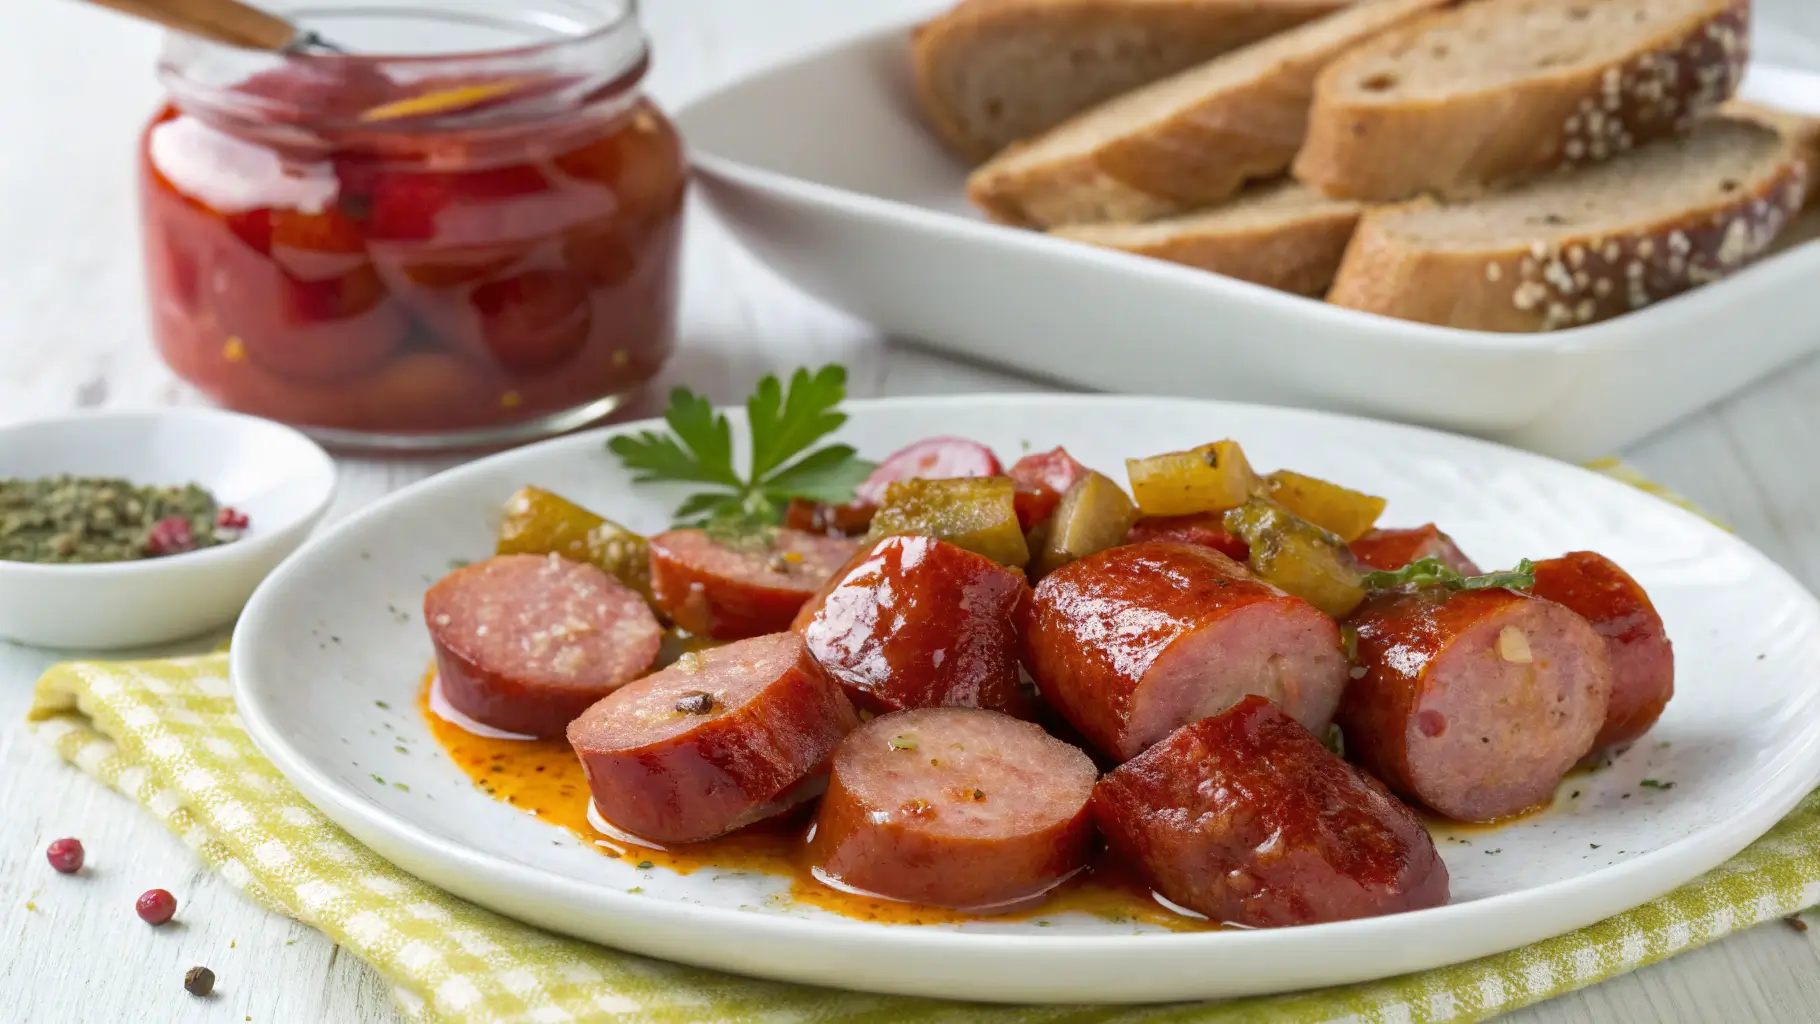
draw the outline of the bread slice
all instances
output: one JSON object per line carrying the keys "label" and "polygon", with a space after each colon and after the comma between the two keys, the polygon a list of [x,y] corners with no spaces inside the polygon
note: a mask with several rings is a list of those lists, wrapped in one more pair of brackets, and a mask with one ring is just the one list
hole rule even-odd
{"label": "bread slice", "polygon": [[1170,261],[1297,294],[1318,297],[1327,292],[1364,207],[1353,201],[1331,199],[1291,181],[1255,187],[1226,205],[1142,224],[1075,225],[1052,230],[1055,236]]}
{"label": "bread slice", "polygon": [[965,0],[950,11],[918,27],[911,41],[916,93],[930,124],[954,152],[977,164],[1012,143],[1041,133],[1082,110],[1235,49],[1338,10],[1352,0]]}
{"label": "bread slice", "polygon": [[1035,138],[1012,146],[977,170],[969,180],[969,197],[991,216],[1004,222],[1042,227],[1108,221],[1144,221],[1214,204],[1237,193],[1247,180],[1276,176],[1288,166],[1301,142],[1314,79],[1322,67],[1352,45],[1451,0],[1369,0],[1096,106]]}
{"label": "bread slice", "polygon": [[1488,186],[1559,167],[1593,164],[1655,139],[1681,133],[1734,93],[1748,56],[1749,0],[1483,0],[1431,15],[1367,42],[1325,68],[1317,84],[1305,144],[1294,164],[1294,175],[1332,195],[1383,202],[1431,193],[1450,198],[1476,194]]}
{"label": "bread slice", "polygon": [[1664,140],[1571,175],[1555,175],[1475,200],[1448,205],[1430,198],[1370,211],[1361,220],[1328,299],[1341,306],[1417,321],[1469,329],[1512,332],[1568,328],[1607,319],[1725,276],[1764,251],[1803,203],[1806,186],[1806,164],[1786,139],[1759,125],[1722,117],[1705,118],[1687,137]]}
{"label": "bread slice", "polygon": [[1815,178],[1820,175],[1820,117],[1774,108],[1744,100],[1733,100],[1720,108],[1720,113],[1746,119],[1776,130],[1792,143],[1807,162],[1810,182],[1804,209],[1809,211],[1820,207],[1820,187],[1816,187]]}

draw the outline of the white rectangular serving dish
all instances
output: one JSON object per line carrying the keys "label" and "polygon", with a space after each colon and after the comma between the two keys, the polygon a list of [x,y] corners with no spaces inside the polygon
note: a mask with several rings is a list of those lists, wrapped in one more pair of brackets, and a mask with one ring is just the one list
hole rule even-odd
{"label": "white rectangular serving dish", "polygon": [[[942,149],[921,122],[911,91],[906,26],[899,25],[757,73],[695,101],[678,115],[707,201],[743,243],[803,290],[904,340],[1092,389],[1210,397],[1306,406],[1404,420],[1484,436],[1571,460],[1607,454],[1820,346],[1815,294],[1820,287],[1820,245],[1794,245],[1726,280],[1616,320],[1552,334],[1511,335],[1433,327],[1343,309],[1201,271],[986,223],[964,200],[965,166]],[[1757,64],[1745,80],[1745,95],[1780,106],[1820,113],[1820,75]]]}

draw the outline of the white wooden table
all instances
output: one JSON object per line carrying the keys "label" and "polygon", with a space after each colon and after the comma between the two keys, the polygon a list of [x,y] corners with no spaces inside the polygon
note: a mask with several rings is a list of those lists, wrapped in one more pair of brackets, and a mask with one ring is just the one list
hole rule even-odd
{"label": "white wooden table", "polygon": [[[155,1021],[363,1022],[393,1020],[392,998],[380,977],[318,933],[256,908],[211,874],[157,820],[63,763],[19,728],[32,682],[55,654],[0,645],[0,1022]],[[152,74],[157,34],[124,20],[57,0],[11,0],[0,44],[0,418],[15,419],[76,407],[127,406],[195,401],[155,360],[144,331],[131,171],[135,133],[159,96]],[[1040,385],[894,344],[793,292],[731,243],[707,217],[692,220],[681,347],[667,374],[725,401],[738,400],[760,373],[831,361],[847,364],[855,396],[1035,389]],[[1820,361],[1812,359],[1621,454],[1718,514],[1813,587],[1820,579]],[[1511,1016],[1513,1022],[1820,1021],[1820,934],[1773,923],[1673,960]],[[787,54],[931,6],[930,0],[647,0],[645,14],[658,54],[650,87],[671,108],[724,78]],[[1772,60],[1820,68],[1820,5],[1811,0],[1759,0],[1760,52]],[[449,463],[420,461],[345,461],[335,517]],[[46,842],[64,834],[83,839],[94,871],[79,881],[52,874],[42,856]],[[181,899],[180,927],[146,928],[132,914],[135,895],[150,887],[168,887]],[[180,989],[182,973],[205,963],[219,976],[217,998],[195,1001]]]}

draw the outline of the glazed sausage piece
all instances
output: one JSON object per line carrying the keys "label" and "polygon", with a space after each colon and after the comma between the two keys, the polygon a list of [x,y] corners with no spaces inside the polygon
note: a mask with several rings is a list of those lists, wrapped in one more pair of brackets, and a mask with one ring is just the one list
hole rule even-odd
{"label": "glazed sausage piece", "polygon": [[1013,464],[1007,472],[1016,487],[1015,504],[1021,527],[1027,531],[1050,517],[1068,489],[1091,472],[1059,446],[1049,451],[1026,455]]}
{"label": "glazed sausage piece", "polygon": [[673,530],[650,540],[651,576],[654,603],[681,628],[694,635],[731,640],[785,631],[802,606],[857,549],[853,541],[785,528],[778,530],[771,544],[722,543],[699,529]]}
{"label": "glazed sausage piece", "polygon": [[1131,528],[1127,536],[1127,543],[1168,542],[1191,544],[1215,549],[1243,565],[1249,557],[1249,546],[1246,541],[1224,529],[1224,514],[1211,512],[1172,516],[1152,516],[1139,519]]}
{"label": "glazed sausage piece", "polygon": [[975,442],[957,437],[933,437],[912,444],[894,453],[881,462],[855,491],[855,501],[875,505],[882,503],[887,489],[891,484],[916,479],[940,479],[1000,476],[1004,471],[991,449]]}
{"label": "glazed sausage piece", "polygon": [[1406,529],[1375,529],[1349,544],[1354,556],[1374,570],[1395,571],[1423,558],[1437,558],[1444,564],[1466,576],[1480,575],[1481,571],[1461,550],[1450,537],[1431,523],[1421,527]]}
{"label": "glazed sausage piece", "polygon": [[821,595],[804,606],[795,623],[813,655],[845,689],[856,706],[876,714],[923,707],[979,707],[1030,718],[1035,701],[1020,683],[1017,644],[1018,629],[1032,593],[1023,574],[958,546],[923,536],[886,537],[838,572]]}
{"label": "glazed sausage piece", "polygon": [[1348,621],[1357,634],[1357,679],[1347,688],[1339,713],[1347,754],[1405,798],[1421,802],[1444,816],[1463,821],[1486,821],[1513,815],[1548,801],[1563,776],[1589,749],[1603,724],[1612,688],[1612,666],[1603,640],[1581,616],[1553,602],[1501,589],[1380,594],[1371,598]]}
{"label": "glazed sausage piece", "polygon": [[568,723],[597,701],[646,671],[658,654],[663,630],[641,596],[598,568],[551,555],[497,556],[454,571],[431,587],[424,598],[424,616],[434,645],[442,694],[455,709],[484,724],[513,733],[542,737],[560,736]]}
{"label": "glazed sausage piece", "polygon": [[836,683],[815,663],[798,635],[784,632],[685,655],[670,667],[626,686],[594,705],[568,727],[568,739],[583,765],[597,812],[614,826],[638,839],[661,844],[684,844],[713,838],[780,812],[819,793],[817,782],[837,744],[858,725],[858,717]]}
{"label": "glazed sausage piece", "polygon": [[1563,605],[1583,616],[1605,640],[1613,668],[1613,686],[1604,724],[1593,744],[1596,751],[1632,742],[1654,725],[1674,693],[1674,655],[1662,620],[1642,587],[1625,571],[1605,557],[1591,552],[1577,552],[1536,563],[1534,595]]}
{"label": "glazed sausage piece", "polygon": [[1182,725],[1222,712],[1249,694],[1267,695],[1310,730],[1325,730],[1347,682],[1348,666],[1337,624],[1313,606],[1251,576],[1244,568],[1215,550],[1185,544],[1147,543],[1110,549],[1052,572],[1037,588],[1025,640],[1025,661],[1045,700],[1101,750],[1119,761],[1128,760]]}
{"label": "glazed sausage piece", "polygon": [[1265,698],[1253,696],[1217,716],[1185,726],[1102,779],[1094,789],[1093,814],[1111,850],[1139,869],[1162,897],[1214,921],[1253,927],[1281,927],[1368,917],[1443,905],[1449,894],[1449,875],[1422,821],[1378,782],[1331,753],[1306,729]]}
{"label": "glazed sausage piece", "polygon": [[836,752],[829,784],[812,831],[808,851],[814,875],[828,885],[902,901],[975,911],[1004,910],[1028,904],[1079,870],[1089,854],[1093,831],[1087,807],[1098,771],[1084,752],[1050,736],[1033,724],[979,709],[943,708],[910,710],[873,719],[848,737]]}

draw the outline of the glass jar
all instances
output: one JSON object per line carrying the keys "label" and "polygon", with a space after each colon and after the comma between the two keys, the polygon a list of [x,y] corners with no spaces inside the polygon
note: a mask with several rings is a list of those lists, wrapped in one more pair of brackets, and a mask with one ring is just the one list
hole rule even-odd
{"label": "glass jar", "polygon": [[333,445],[408,449],[496,444],[560,432],[600,418],[656,374],[672,349],[686,171],[679,141],[669,121],[639,92],[649,55],[632,0],[298,0],[309,5],[283,12],[352,53],[272,56],[173,35],[159,68],[170,98],[144,132],[139,156],[152,330],[163,359],[176,373],[224,406],[298,425]]}

